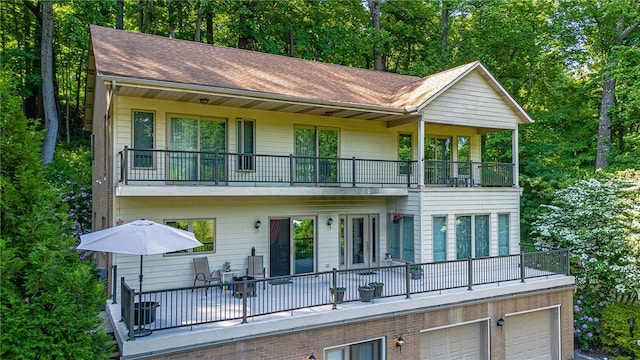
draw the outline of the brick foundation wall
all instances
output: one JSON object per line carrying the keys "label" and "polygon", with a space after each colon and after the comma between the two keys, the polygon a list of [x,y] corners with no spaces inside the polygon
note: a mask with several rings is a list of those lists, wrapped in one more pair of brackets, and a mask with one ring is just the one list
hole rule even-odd
{"label": "brick foundation wall", "polygon": [[[383,338],[386,343],[386,359],[420,359],[420,331],[455,324],[489,319],[491,360],[505,359],[505,333],[496,326],[497,319],[504,315],[560,305],[561,343],[561,359],[573,359],[573,289],[569,288],[555,291],[498,299],[434,310],[428,309],[411,314],[358,322],[337,326],[268,336],[152,357],[150,359],[164,360],[191,359],[241,360],[247,359],[300,360],[313,353],[318,360],[323,359],[323,349],[331,347],[379,338]],[[401,351],[395,346],[394,339],[401,334],[406,342]]]}

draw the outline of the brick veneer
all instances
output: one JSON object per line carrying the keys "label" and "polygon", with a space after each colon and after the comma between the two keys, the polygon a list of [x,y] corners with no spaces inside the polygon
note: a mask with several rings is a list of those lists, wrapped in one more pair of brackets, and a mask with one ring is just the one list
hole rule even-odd
{"label": "brick veneer", "polygon": [[[505,333],[497,330],[495,324],[499,318],[505,314],[561,305],[561,359],[569,359],[573,357],[573,316],[572,305],[573,289],[566,288],[559,290],[490,300],[436,309],[427,309],[410,314],[349,323],[343,325],[267,336],[158,356],[150,357],[157,360],[194,359],[239,360],[246,359],[301,360],[313,352],[318,360],[323,359],[323,349],[330,347],[384,337],[386,344],[387,359],[420,359],[420,331],[452,324],[490,318],[490,338],[491,360],[505,359]],[[401,352],[395,345],[394,339],[400,334],[406,340]]]}

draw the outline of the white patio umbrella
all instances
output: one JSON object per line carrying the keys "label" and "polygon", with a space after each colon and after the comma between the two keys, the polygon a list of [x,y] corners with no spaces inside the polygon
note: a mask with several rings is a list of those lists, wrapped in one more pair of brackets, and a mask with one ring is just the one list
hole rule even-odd
{"label": "white patio umbrella", "polygon": [[140,293],[142,290],[143,268],[143,255],[159,254],[193,248],[204,245],[195,238],[193,233],[165,225],[159,224],[145,219],[141,219],[129,223],[85,234],[80,236],[81,242],[77,249],[96,251],[127,254],[140,255],[140,273],[139,277],[140,289]]}

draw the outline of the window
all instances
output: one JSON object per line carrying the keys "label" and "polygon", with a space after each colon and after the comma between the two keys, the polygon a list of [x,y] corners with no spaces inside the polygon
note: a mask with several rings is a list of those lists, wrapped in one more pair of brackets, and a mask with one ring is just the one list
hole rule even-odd
{"label": "window", "polygon": [[433,230],[434,252],[434,261],[446,261],[446,235],[447,237],[446,228],[446,216],[438,216],[433,218]]}
{"label": "window", "polygon": [[[456,216],[456,259],[467,259],[470,257],[485,257],[489,256],[489,215],[476,215],[472,216]],[[474,251],[472,254],[472,244],[474,244]]]}
{"label": "window", "polygon": [[472,237],[471,228],[471,216],[456,216],[456,259],[467,259],[471,257],[471,241]]}
{"label": "window", "polygon": [[219,154],[216,160],[214,151],[222,152],[226,151],[226,119],[202,119],[195,117],[170,117],[170,125],[169,149],[174,151],[169,151],[169,178],[173,180],[184,180],[189,181],[202,180],[207,181],[224,180],[226,172],[223,154]]}
{"label": "window", "polygon": [[370,341],[362,342],[325,350],[325,359],[330,360],[380,360],[384,359],[383,351],[382,338]]}
{"label": "window", "polygon": [[165,221],[166,225],[184,230],[193,232],[197,240],[201,242],[203,245],[195,248],[169,253],[172,254],[193,254],[207,252],[215,252],[215,219],[191,219],[189,220],[171,220]]}
{"label": "window", "polygon": [[475,223],[475,257],[489,257],[489,215],[477,215],[474,217]]}
{"label": "window", "polygon": [[398,160],[403,161],[408,161],[405,163],[401,163],[399,173],[404,175],[411,174],[411,161],[413,156],[412,143],[412,134],[399,134],[398,143]]}
{"label": "window", "polygon": [[389,217],[389,231],[388,235],[389,245],[388,243],[389,252],[393,258],[408,261],[414,261],[414,218],[411,216],[407,216],[396,214],[391,214]]}
{"label": "window", "polygon": [[253,120],[237,119],[237,131],[238,161],[238,170],[251,171],[255,170],[255,152],[255,123]]}
{"label": "window", "polygon": [[337,182],[338,166],[337,158],[338,156],[338,131],[334,129],[330,129],[311,127],[296,126],[294,131],[295,135],[295,148],[296,162],[295,166],[296,176],[296,182],[310,182],[333,183]]}
{"label": "window", "polygon": [[471,173],[469,168],[470,166],[469,162],[471,158],[470,157],[470,138],[466,137],[458,136],[457,139],[457,168],[457,174],[459,178],[468,178]]}
{"label": "window", "polygon": [[451,175],[450,163],[451,159],[451,138],[433,138],[427,137],[425,140],[424,148],[425,184],[445,184],[448,182]]}
{"label": "window", "polygon": [[[154,112],[134,111],[133,114],[133,145],[134,149],[153,149],[154,145]],[[154,166],[153,155],[153,151],[144,151],[136,150],[133,154],[133,166],[141,168],[150,168]]]}
{"label": "window", "polygon": [[509,214],[498,214],[498,232],[499,254],[500,256],[509,255],[509,232],[510,228],[509,224],[510,222],[510,218]]}

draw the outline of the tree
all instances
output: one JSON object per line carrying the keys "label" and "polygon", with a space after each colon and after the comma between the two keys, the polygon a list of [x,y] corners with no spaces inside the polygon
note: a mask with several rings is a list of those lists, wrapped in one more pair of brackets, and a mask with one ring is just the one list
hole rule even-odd
{"label": "tree", "polygon": [[59,121],[57,107],[57,96],[54,86],[53,59],[53,0],[46,0],[42,2],[42,23],[41,56],[42,91],[44,110],[46,134],[42,147],[42,165],[48,165],[53,159],[58,133]]}
{"label": "tree", "polygon": [[40,163],[40,148],[43,137],[42,132],[37,130],[36,123],[28,121],[21,110],[21,101],[8,81],[8,74],[0,77],[0,152],[1,156],[0,179],[0,203],[2,210],[0,217],[0,228],[2,235],[0,239],[0,291],[2,295],[0,302],[0,358],[15,359],[44,359],[57,358],[80,359],[104,359],[110,350],[106,345],[107,338],[103,330],[96,330],[103,321],[98,312],[106,299],[104,284],[97,281],[94,265],[87,261],[81,261],[75,247],[78,239],[68,235],[71,228],[65,224],[67,209],[49,186]]}

